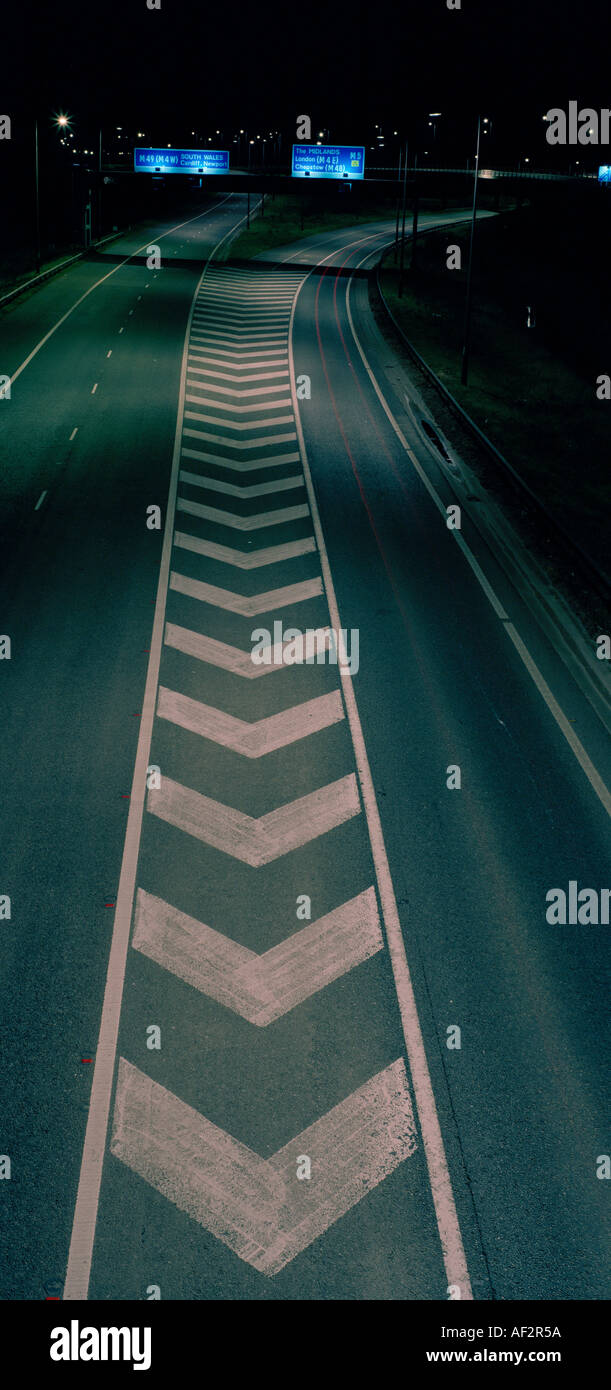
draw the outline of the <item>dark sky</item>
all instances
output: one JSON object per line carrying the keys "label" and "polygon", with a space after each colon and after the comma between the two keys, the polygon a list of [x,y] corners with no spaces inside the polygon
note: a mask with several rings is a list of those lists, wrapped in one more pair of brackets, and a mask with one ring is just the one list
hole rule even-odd
{"label": "dark sky", "polygon": [[297,114],[310,113],[315,124],[331,126],[333,139],[355,139],[363,134],[363,124],[378,120],[409,127],[418,112],[440,109],[459,132],[479,108],[495,116],[498,134],[532,130],[536,114],[574,99],[591,106],[611,105],[610,0],[592,0],[587,4],[558,0],[462,0],[462,11],[448,11],[445,0],[374,0],[365,9],[344,0],[287,0],[286,5],[224,0],[202,4],[194,0],[161,0],[161,11],[148,11],[145,0],[54,0],[47,4],[15,0],[4,10],[0,67],[0,111],[69,110],[79,121],[135,123],[176,143],[194,126],[201,130],[227,126],[291,126]]}

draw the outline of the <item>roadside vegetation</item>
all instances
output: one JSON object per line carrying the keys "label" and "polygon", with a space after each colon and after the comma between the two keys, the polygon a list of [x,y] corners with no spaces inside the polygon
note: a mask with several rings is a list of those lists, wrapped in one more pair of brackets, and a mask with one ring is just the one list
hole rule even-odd
{"label": "roadside vegetation", "polygon": [[[591,274],[590,254],[583,254],[583,232],[571,255],[571,225],[552,229],[534,211],[524,208],[481,223],[477,227],[469,385],[463,388],[460,381],[469,230],[428,234],[419,241],[416,269],[405,274],[403,297],[398,296],[399,273],[392,250],[385,258],[379,279],[387,304],[406,336],[456,399],[599,566],[609,573],[608,523],[611,510],[611,473],[609,467],[609,434],[611,402],[597,400],[597,377],[610,370],[608,301]],[[461,246],[462,269],[449,271],[446,267],[448,244]],[[407,245],[406,266],[411,262]]]}

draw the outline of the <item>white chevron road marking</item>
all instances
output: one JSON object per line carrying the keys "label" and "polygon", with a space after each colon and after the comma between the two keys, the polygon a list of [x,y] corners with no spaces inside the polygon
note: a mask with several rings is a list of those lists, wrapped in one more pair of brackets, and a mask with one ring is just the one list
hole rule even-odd
{"label": "white chevron road marking", "polygon": [[[293,414],[274,417],[267,416],[262,419],[242,421],[229,420],[223,415],[217,416],[199,413],[197,417],[201,422],[216,425],[228,431],[242,431],[295,423]],[[195,431],[185,427],[182,434],[201,436],[202,431]],[[190,413],[191,419],[194,413]]]}
{"label": "white chevron road marking", "polygon": [[257,759],[329,727],[344,719],[344,712],[339,689],[252,723],[240,719],[178,692],[159,686],[157,716],[174,724],[251,759]]}
{"label": "white chevron road marking", "polygon": [[251,617],[313,598],[322,594],[322,580],[318,577],[251,596],[244,596],[183,575],[173,571],[170,576],[170,589],[209,604],[243,616]]}
{"label": "white chevron road marking", "polygon": [[[270,353],[277,358],[289,359],[286,350],[286,344],[282,347],[274,348],[265,347],[241,349],[239,350],[213,347],[216,356],[215,360],[227,357],[234,359],[240,358],[245,359],[263,357]],[[194,346],[190,349],[189,357],[203,357],[205,353],[210,351],[210,345]]]}
{"label": "white chevron road marking", "polygon": [[277,444],[293,442],[297,437],[296,430],[268,435],[246,440],[236,439],[226,439],[221,436],[204,431],[183,430],[184,434],[191,435],[195,433],[198,438],[217,444],[221,443],[235,449],[243,450],[259,448]]}
{"label": "white chevron road marking", "polygon": [[250,531],[309,517],[310,513],[306,504],[243,517],[223,510],[213,508],[179,497],[177,501],[177,509],[191,515],[242,531]]}
{"label": "white chevron road marking", "polygon": [[[231,369],[231,373],[241,373],[254,368],[258,370],[268,367],[277,367],[288,361],[287,353],[279,353],[271,357],[267,353],[261,354],[270,359],[263,361],[253,361],[250,354],[246,354],[247,360],[243,362],[226,362],[222,358],[205,353],[190,352],[189,357],[189,371],[201,374],[210,374],[205,367],[196,366],[195,364],[211,364],[215,366],[224,366]],[[242,379],[236,375],[237,380]]]}
{"label": "white chevron road marking", "polygon": [[[274,410],[293,407],[291,399],[282,397],[275,400],[266,399],[263,403],[251,403],[240,406],[229,402],[210,400],[201,403],[206,404],[208,409],[216,409],[221,413],[215,418],[223,418],[228,412],[235,413],[252,413],[265,410]],[[184,414],[184,419],[201,419],[205,418],[197,412],[186,410]],[[290,417],[294,420],[294,414]]]}
{"label": "white chevron road marking", "polygon": [[176,531],[174,535],[174,545],[243,570],[250,570],[272,564],[279,563],[314,552],[316,548],[313,536],[281,545],[263,548],[254,552],[245,552],[202,539],[183,532]]}
{"label": "white chevron road marking", "polygon": [[138,889],[132,946],[196,990],[212,998],[257,1027],[265,1027],[378,953],[384,946],[374,889],[370,888],[299,931],[260,956],[142,889]]}
{"label": "white chevron road marking", "polygon": [[208,463],[239,473],[274,467],[284,464],[300,462],[300,454],[296,451],[292,451],[256,459],[236,459],[212,453],[194,449],[184,446],[181,450],[181,457]]}
{"label": "white chevron road marking", "polygon": [[180,481],[209,490],[219,492],[226,495],[242,498],[249,498],[273,494],[283,491],[290,491],[305,487],[303,476],[298,475],[265,483],[250,485],[237,485],[203,475],[181,470],[179,476]]}
{"label": "white chevron road marking", "polygon": [[[119,1065],[111,1144],[112,1154],[261,1273],[273,1277],[416,1151],[417,1142],[413,1112],[404,1063],[400,1058],[364,1084],[266,1161],[121,1057]],[[311,1180],[297,1180],[298,1158],[304,1153],[311,1158]]]}
{"label": "white chevron road marking", "polygon": [[[250,372],[243,376],[236,376],[235,373],[222,372],[200,369],[189,366],[187,382],[187,386],[198,385],[197,381],[192,381],[188,377],[199,376],[216,380],[237,382],[264,381],[280,378],[289,378],[288,368],[276,371],[267,371],[262,373]],[[205,382],[201,383],[205,386]]]}
{"label": "white chevron road marking", "polygon": [[203,795],[163,775],[161,789],[148,789],[147,810],[159,818],[229,856],[245,863],[254,868],[268,864],[326,834],[360,813],[361,808],[355,774],[350,774],[335,782],[322,787],[259,818],[254,818]]}
{"label": "white chevron road marking", "polygon": [[[270,662],[259,665],[253,663],[250,649],[246,651],[172,623],[166,623],[164,639],[166,645],[187,655],[246,679],[254,679],[276,672],[290,669],[289,665],[284,663],[284,653],[290,644],[286,642],[270,645]],[[314,650],[330,647],[332,639],[331,628],[314,630]]]}
{"label": "white chevron road marking", "polygon": [[[225,387],[213,382],[205,383],[193,383],[199,390],[212,391],[225,395],[241,398],[264,395],[276,395],[286,390],[286,383],[278,383],[274,386],[242,389]],[[185,399],[190,402],[202,403],[201,398],[186,395]]]}
{"label": "white chevron road marking", "polygon": [[259,330],[255,333],[244,330],[226,330],[211,327],[207,330],[193,330],[190,339],[190,346],[196,343],[210,344],[218,342],[231,342],[245,349],[251,346],[259,348],[276,345],[286,345],[286,333],[277,333],[271,335],[263,330]]}

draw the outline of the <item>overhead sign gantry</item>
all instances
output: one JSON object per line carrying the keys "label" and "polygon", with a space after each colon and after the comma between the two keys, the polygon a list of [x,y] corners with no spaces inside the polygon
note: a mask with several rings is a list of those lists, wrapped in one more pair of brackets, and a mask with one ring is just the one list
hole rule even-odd
{"label": "overhead sign gantry", "polygon": [[134,151],[134,168],[136,172],[144,172],[156,174],[169,174],[173,173],[186,174],[219,174],[229,172],[229,151],[215,150],[194,150],[167,148],[161,149],[136,147]]}
{"label": "overhead sign gantry", "polygon": [[365,147],[352,147],[310,144],[293,144],[292,169],[292,177],[358,180],[364,178]]}

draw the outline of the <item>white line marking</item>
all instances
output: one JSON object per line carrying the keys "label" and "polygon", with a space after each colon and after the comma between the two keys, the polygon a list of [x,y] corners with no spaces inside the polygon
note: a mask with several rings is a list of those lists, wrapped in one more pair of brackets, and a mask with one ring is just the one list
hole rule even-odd
{"label": "white line marking", "polygon": [[249,531],[300,519],[309,516],[309,507],[305,504],[293,507],[278,509],[271,511],[243,517],[228,511],[216,509],[179,497],[177,503],[177,510],[242,531]]}
{"label": "white line marking", "polygon": [[[454,532],[454,537],[497,616],[501,619],[505,630],[594,791],[607,813],[611,816],[611,792],[598,772],[557,701],[525,644],[513,624],[509,622],[503,606],[460,532]],[[350,308],[350,280],[347,287],[346,306],[351,330],[366,371],[383,408],[399,440],[445,522],[447,516],[446,507],[403,434],[379,386],[366,357],[355,329]]]}
{"label": "white line marking", "polygon": [[181,469],[180,476],[180,481],[209,490],[219,492],[223,494],[244,499],[273,494],[303,488],[304,484],[302,475],[280,479],[275,479],[269,482],[249,486],[232,484],[221,480],[210,478]]}
{"label": "white line marking", "polygon": [[[217,434],[213,434],[205,431],[196,431],[185,428],[184,433],[188,435],[194,435],[199,438],[215,444],[222,444],[232,449],[247,450],[278,444],[292,442],[297,438],[295,430],[246,440],[234,439],[229,439]],[[274,420],[274,424],[279,423]]]}
{"label": "white line marking", "polygon": [[244,570],[248,570],[286,561],[316,551],[314,538],[310,536],[301,540],[264,548],[254,552],[245,552],[199,538],[176,530],[174,537],[174,545]]}
{"label": "white line marking", "polygon": [[254,722],[245,721],[178,692],[159,686],[157,716],[250,759],[258,759],[273,751],[287,746],[344,720],[344,709],[339,689]]}
{"label": "white line marking", "polygon": [[250,596],[242,595],[191,578],[172,571],[170,577],[170,589],[211,605],[248,617],[270,612],[276,607],[285,607],[317,597],[322,593],[322,580],[317,577]]}
{"label": "white line marking", "polygon": [[48,490],[46,489],[42,491],[34,509],[36,511],[39,509],[47,495]]}
{"label": "white line marking", "polygon": [[183,981],[259,1027],[265,1027],[384,948],[374,888],[368,889],[260,955],[138,888],[132,946]]}
{"label": "white line marking", "polygon": [[[395,985],[418,1112],[448,1284],[459,1285],[463,1299],[472,1299],[470,1281],[420,1025],[375,793],[351,676],[345,660],[340,661],[339,670],[360,783]],[[299,289],[294,301],[289,337],[292,393],[304,472],[333,631],[341,634],[341,622],[300,420],[296,387],[292,336]]]}
{"label": "white line marking", "polygon": [[122,334],[124,331],[124,327],[122,327],[118,330],[119,334]]}
{"label": "white line marking", "polygon": [[146,809],[159,818],[229,856],[254,867],[261,867],[309,843],[361,813],[356,777],[352,774],[320,788],[259,818],[254,818],[163,776],[160,790],[149,789]]}
{"label": "white line marking", "polygon": [[[275,400],[267,400],[261,403],[251,403],[241,406],[225,401],[218,401],[211,399],[205,402],[208,409],[214,408],[220,413],[212,418],[222,420],[227,414],[260,412],[264,410],[275,410],[283,408],[291,408],[290,420],[295,421],[292,412],[292,401],[290,397],[281,397]],[[196,412],[185,410],[185,419],[201,420],[207,418]],[[277,423],[270,418],[270,423]],[[259,424],[258,420],[252,423]]]}
{"label": "white line marking", "polygon": [[112,350],[109,350],[106,355],[107,359],[112,355]]}
{"label": "white line marking", "polygon": [[[267,416],[262,419],[255,420],[251,419],[243,422],[227,419],[224,410],[218,415],[199,414],[197,418],[203,423],[219,425],[223,430],[240,431],[273,427],[285,424],[294,424],[293,414],[276,417]],[[209,438],[211,436],[202,436],[202,432],[185,428],[183,434]],[[296,438],[295,433],[291,437]]]}
{"label": "white line marking", "polygon": [[96,382],[92,388],[91,394],[93,394],[97,391],[98,383]]}
{"label": "white line marking", "polygon": [[[258,373],[252,373],[240,377],[234,373],[221,372],[204,369],[196,368],[190,365],[189,368],[190,375],[198,375],[217,380],[223,380],[236,382],[261,381],[268,381],[279,377],[288,378],[288,369],[283,369]],[[197,385],[197,382],[192,382],[191,385]]]}
{"label": "white line marking", "polygon": [[[291,669],[289,664],[284,662],[284,655],[290,644],[286,642],[270,645],[270,662],[259,666],[252,663],[251,650],[245,651],[220,641],[171,623],[166,623],[165,644],[186,655],[229,672],[242,678],[253,679],[278,671]],[[316,629],[313,635],[314,649],[318,651],[331,645],[331,629]]]}
{"label": "white line marking", "polygon": [[[258,459],[234,459],[212,453],[208,453],[186,447],[182,447],[181,452],[183,457],[194,459],[238,472],[245,472],[278,466],[287,463],[300,463],[300,457],[298,450]],[[224,443],[225,441],[215,439],[215,442]]]}
{"label": "white line marking", "polygon": [[[114,1155],[261,1273],[273,1277],[416,1151],[417,1141],[404,1061],[395,1061],[303,1131],[269,1159],[263,1159],[122,1058],[120,1059],[111,1148]],[[295,1180],[299,1157],[305,1153],[312,1159],[312,1181]]]}
{"label": "white line marking", "polygon": [[[146,787],[146,770],[150,763],[150,750],[164,628],[164,616],[170,566],[180,454],[180,445],[191,315],[190,311],[184,342],[174,447],[151,645],[119,884],[87,1123],[72,1230],[63,1299],[80,1301],[87,1298],[117,1047],[118,1033]],[[213,248],[209,262],[232,231],[234,227]],[[200,282],[200,286],[207,272],[205,267]],[[246,221],[242,216],[234,226]]]}
{"label": "white line marking", "polygon": [[75,438],[76,434],[78,431],[78,427],[74,427],[74,428],[69,438],[69,442],[70,442]]}

